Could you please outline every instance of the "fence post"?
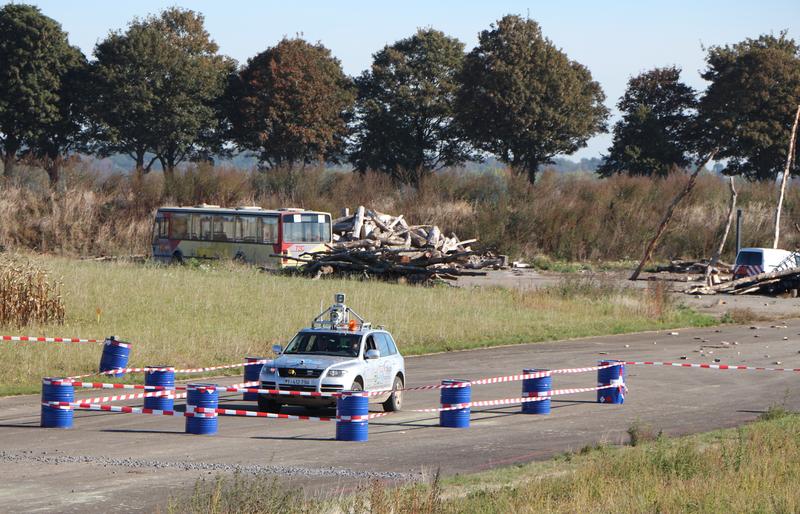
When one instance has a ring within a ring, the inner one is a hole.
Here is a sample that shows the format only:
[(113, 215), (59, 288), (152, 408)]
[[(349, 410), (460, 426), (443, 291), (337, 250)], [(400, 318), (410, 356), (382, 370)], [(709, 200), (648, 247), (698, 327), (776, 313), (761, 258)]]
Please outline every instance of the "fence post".
[(59, 405), (57, 406), (49, 405), (49, 402), (62, 402), (69, 403), (74, 402), (74, 387), (71, 380), (58, 378), (43, 378), (42, 382), (40, 426), (46, 428), (58, 428), (67, 429), (72, 428), (73, 424), (74, 411), (72, 405)]
[[(535, 401), (522, 402), (521, 412), (527, 414), (550, 414), (551, 408), (551, 400), (549, 394), (552, 389), (552, 377), (549, 370), (545, 369), (524, 369), (522, 374), (538, 374), (535, 377), (523, 379), (522, 384), (522, 397), (530, 397), (545, 396), (546, 399)], [(542, 373), (546, 374), (543, 376), (537, 376)]]
[(619, 404), (623, 404), (627, 388), (625, 382), (625, 377), (626, 373), (623, 361), (615, 360), (598, 361), (600, 366), (612, 365), (613, 366), (598, 370), (598, 387), (617, 385), (615, 387), (597, 390), (597, 403)]
[(336, 440), (343, 441), (352, 441), (363, 442), (368, 440), (368, 403), (369, 397), (362, 392), (345, 391), (337, 398), (336, 405)]
[(441, 389), (440, 400), (442, 409), (453, 405), (466, 404), (466, 406), (461, 408), (449, 410), (444, 410), (440, 411), (440, 426), (451, 428), (469, 428), (471, 410), (470, 406), (471, 398), (471, 386), (469, 380), (463, 380), (456, 379), (452, 380), (443, 380), (442, 385), (466, 384), (458, 387), (445, 387)]

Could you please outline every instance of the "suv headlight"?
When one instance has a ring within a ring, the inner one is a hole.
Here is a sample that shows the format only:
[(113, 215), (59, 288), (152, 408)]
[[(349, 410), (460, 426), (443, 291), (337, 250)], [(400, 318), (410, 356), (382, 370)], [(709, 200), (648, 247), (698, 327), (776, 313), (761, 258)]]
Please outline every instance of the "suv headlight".
[(330, 377), (341, 377), (345, 375), (346, 374), (346, 370), (342, 369), (332, 369), (328, 371), (327, 376)]

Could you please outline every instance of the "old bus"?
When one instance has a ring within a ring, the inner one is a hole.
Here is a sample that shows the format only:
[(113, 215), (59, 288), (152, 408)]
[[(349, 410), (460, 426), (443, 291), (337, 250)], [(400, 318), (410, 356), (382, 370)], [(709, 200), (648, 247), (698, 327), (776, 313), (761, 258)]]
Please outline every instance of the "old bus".
[(306, 252), (326, 251), (326, 244), (331, 242), (331, 217), (329, 213), (308, 211), (296, 208), (267, 210), (252, 206), (229, 208), (203, 204), (192, 207), (163, 207), (158, 209), (155, 217), (152, 246), (154, 260), (165, 262), (181, 262), (185, 259), (235, 259), (273, 269), (297, 265), (298, 261), (284, 257), (297, 257)]

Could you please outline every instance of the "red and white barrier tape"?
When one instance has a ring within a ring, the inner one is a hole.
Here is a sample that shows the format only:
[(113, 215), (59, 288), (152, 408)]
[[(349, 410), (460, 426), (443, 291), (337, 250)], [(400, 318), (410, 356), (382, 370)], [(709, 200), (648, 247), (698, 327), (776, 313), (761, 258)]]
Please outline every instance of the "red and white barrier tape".
[(105, 389), (133, 389), (157, 391), (162, 391), (176, 389), (171, 387), (136, 384), (107, 383), (75, 381), (68, 379), (54, 379), (52, 380), (44, 380), (43, 383), (51, 385), (64, 386), (72, 386), (78, 388)]
[(131, 400), (154, 397), (166, 397), (175, 399), (184, 398), (186, 397), (186, 393), (180, 393), (174, 394), (173, 391), (164, 390), (162, 391), (156, 391), (141, 393), (136, 393), (121, 395), (100, 397), (76, 400), (74, 403), (106, 403), (110, 402)]
[(255, 365), (262, 365), (269, 361), (265, 359), (256, 361), (233, 364), (199, 368), (176, 369), (174, 368), (155, 368), (151, 367), (135, 368), (120, 368), (88, 374), (69, 377), (71, 379), (78, 379), (98, 375), (110, 375), (122, 373), (130, 374), (133, 373), (154, 372), (173, 371), (177, 374), (186, 373), (197, 373)]
[(163, 410), (124, 406), (118, 406), (106, 404), (88, 403), (79, 403), (66, 407), (62, 405), (55, 405), (60, 402), (43, 402), (43, 405), (47, 405), (56, 408), (65, 409), (103, 411), (107, 412), (143, 414), (166, 416), (191, 417), (213, 417), (217, 414), (208, 414), (185, 412)]
[(192, 412), (209, 414), (213, 413), (230, 416), (254, 417), (258, 417), (278, 419), (299, 420), (308, 421), (331, 421), (336, 418), (331, 417), (318, 417), (299, 415), (293, 415), (267, 412), (233, 409), (222, 409), (220, 408), (214, 409), (199, 407), (194, 407)]
[(19, 336), (7, 336), (0, 336), (0, 340), (5, 341), (32, 342), (45, 342), (68, 343), (100, 343), (105, 340), (73, 338), (51, 337)]
[(760, 367), (755, 367), (739, 365), (709, 364), (701, 363), (701, 364), (677, 362), (670, 362), (666, 361), (662, 362), (652, 361), (626, 361), (622, 364), (629, 365), (644, 365), (667, 366), (708, 369), (729, 370), (767, 371), (788, 372), (800, 372), (800, 368), (782, 368)]
[(405, 410), (408, 412), (438, 412), (465, 409), (465, 408), (491, 406), (514, 404), (523, 403), (534, 401), (543, 401), (548, 399), (553, 396), (568, 394), (573, 394), (621, 387), (620, 384), (615, 383), (613, 384), (594, 387), (553, 390), (542, 393), (540, 392), (532, 392), (527, 396), (520, 398), (511, 398), (492, 400), (470, 402), (454, 404), (444, 404), (440, 407), (436, 408)]

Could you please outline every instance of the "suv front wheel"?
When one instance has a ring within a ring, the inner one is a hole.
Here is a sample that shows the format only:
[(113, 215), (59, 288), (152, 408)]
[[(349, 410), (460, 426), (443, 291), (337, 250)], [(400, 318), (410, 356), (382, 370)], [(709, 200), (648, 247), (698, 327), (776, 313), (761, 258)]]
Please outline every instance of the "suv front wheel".
[(385, 412), (395, 412), (401, 410), (402, 398), (402, 391), (404, 384), (402, 377), (398, 374), (394, 380), (392, 388), (393, 391), (388, 399), (382, 404)]

